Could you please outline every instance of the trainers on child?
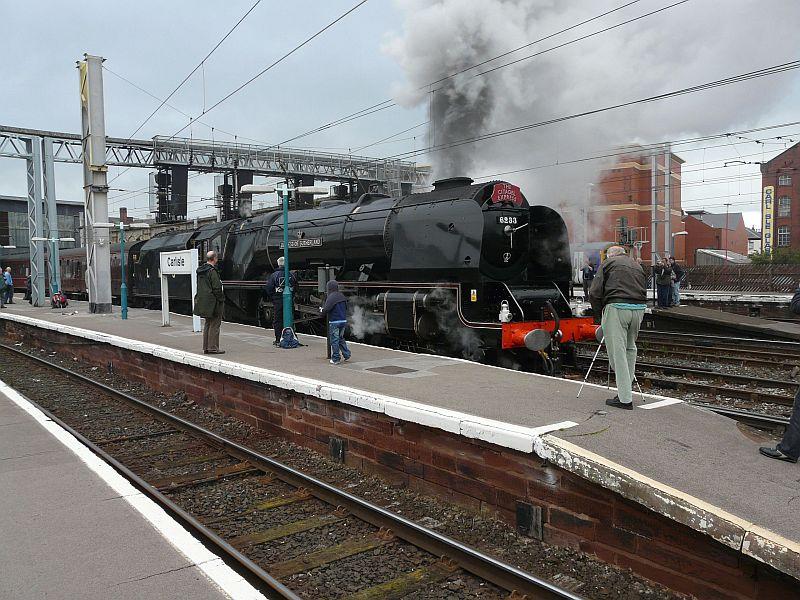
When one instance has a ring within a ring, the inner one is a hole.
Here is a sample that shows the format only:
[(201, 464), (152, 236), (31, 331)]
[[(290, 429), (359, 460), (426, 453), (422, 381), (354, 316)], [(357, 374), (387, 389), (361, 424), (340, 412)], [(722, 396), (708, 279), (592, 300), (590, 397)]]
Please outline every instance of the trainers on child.
[(330, 359), (330, 364), (335, 365), (339, 365), (341, 362), (341, 360), (338, 361), (333, 359)]

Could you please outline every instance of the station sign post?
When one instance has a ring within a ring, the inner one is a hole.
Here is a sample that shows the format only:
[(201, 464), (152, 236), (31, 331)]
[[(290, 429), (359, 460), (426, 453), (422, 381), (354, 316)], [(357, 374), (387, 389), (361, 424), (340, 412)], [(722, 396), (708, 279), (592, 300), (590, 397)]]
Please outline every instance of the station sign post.
[[(197, 276), (196, 272), (199, 266), (198, 253), (196, 249), (169, 252), (160, 252), (160, 267), (159, 272), (161, 280), (162, 318), (162, 326), (170, 326), (169, 298), (168, 283), (170, 276), (179, 275), (189, 275), (191, 282), (191, 297), (192, 313), (194, 308), (194, 299), (197, 292)], [(192, 314), (192, 331), (201, 332), (201, 322), (200, 317)]]

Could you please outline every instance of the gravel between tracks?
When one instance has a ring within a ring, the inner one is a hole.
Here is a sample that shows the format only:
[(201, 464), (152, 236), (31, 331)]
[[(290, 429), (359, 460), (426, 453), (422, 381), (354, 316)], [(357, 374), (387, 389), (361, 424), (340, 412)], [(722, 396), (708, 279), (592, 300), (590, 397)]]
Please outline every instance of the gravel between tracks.
[[(96, 367), (89, 367), (71, 359), (22, 346), (17, 348), (86, 375), (114, 388), (129, 393), (302, 471), (429, 527), (543, 578), (576, 580), (573, 591), (591, 599), (677, 599), (686, 597), (640, 577), (628, 570), (609, 565), (591, 556), (568, 548), (550, 545), (520, 535), (511, 527), (488, 514), (479, 513), (451, 505), (437, 499), (389, 486), (382, 480), (334, 462), (319, 454), (279, 438), (269, 436), (242, 422), (197, 405), (181, 394), (166, 397)], [(45, 382), (34, 382), (24, 371), (5, 368), (3, 372), (3, 380), (36, 400), (38, 395), (47, 394)], [(474, 583), (470, 577), (459, 577), (456, 581), (448, 580), (446, 585), (454, 588), (451, 594), (441, 594), (441, 586), (430, 586), (438, 590), (436, 594), (411, 596), (421, 598), (490, 597), (471, 587)], [(229, 480), (223, 494), (221, 484), (218, 501), (203, 502), (210, 514), (221, 514), (225, 510), (223, 498), (238, 489), (235, 480)], [(331, 543), (324, 538), (325, 528), (307, 534), (308, 539), (319, 535), (317, 543)], [(259, 546), (265, 556), (275, 556), (275, 544), (263, 544)], [(315, 577), (325, 579), (325, 567), (315, 570)]]

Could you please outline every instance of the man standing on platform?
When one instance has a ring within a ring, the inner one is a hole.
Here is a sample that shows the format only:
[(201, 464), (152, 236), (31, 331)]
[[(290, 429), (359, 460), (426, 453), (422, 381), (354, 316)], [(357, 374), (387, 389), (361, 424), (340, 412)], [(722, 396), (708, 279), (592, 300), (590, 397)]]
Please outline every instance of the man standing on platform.
[(224, 306), (224, 295), (223, 288), (217, 267), (218, 257), (216, 251), (209, 251), (206, 256), (208, 261), (197, 269), (197, 292), (195, 298), (194, 314), (204, 318), (203, 337), (203, 348), (204, 354), (225, 354), (224, 350), (219, 350), (219, 338)]
[(680, 291), (681, 285), (686, 276), (685, 271), (675, 259), (674, 257), (670, 257), (669, 261), (673, 272), (672, 293), (670, 306), (680, 306)]
[(596, 270), (594, 266), (589, 259), (584, 260), (584, 265), (581, 270), (584, 295), (584, 301), (588, 301), (588, 291), (595, 276)]
[[(759, 450), (761, 454), (768, 457), (793, 463), (797, 463), (800, 453), (800, 389), (795, 396), (793, 407), (788, 426), (781, 441), (775, 448), (769, 447), (761, 447)], [(791, 301), (790, 308), (794, 314), (800, 314), (800, 287), (798, 287)]]
[[(283, 328), (283, 294), (285, 282), (285, 258), (282, 256), (277, 259), (277, 265), (275, 271), (270, 275), (262, 292), (262, 298), (273, 301), (273, 322), (275, 337), (274, 345), (279, 347)], [(297, 285), (297, 280), (295, 275), (290, 272), (289, 280), (289, 287), (292, 297)]]
[(606, 253), (607, 258), (600, 266), (589, 290), (589, 298), (595, 315), (602, 314), (602, 326), (604, 338), (611, 367), (614, 371), (618, 392), (616, 397), (605, 401), (608, 406), (624, 409), (632, 409), (632, 382), (635, 375), (635, 366), (637, 354), (636, 341), (646, 306), (646, 275), (641, 266), (625, 252), (622, 246), (612, 246)]
[(11, 272), (11, 267), (6, 267), (4, 274), (4, 277), (7, 288), (5, 301), (9, 304), (13, 304), (13, 295), (14, 291), (13, 286), (13, 280)]

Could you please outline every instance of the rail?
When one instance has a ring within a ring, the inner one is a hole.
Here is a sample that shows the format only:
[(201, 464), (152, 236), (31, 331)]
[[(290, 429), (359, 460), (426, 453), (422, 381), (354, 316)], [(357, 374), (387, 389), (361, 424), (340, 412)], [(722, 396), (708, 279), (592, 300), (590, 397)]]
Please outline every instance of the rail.
[[(0, 349), (20, 356), (95, 388), (112, 397), (215, 446), (266, 473), (274, 474), (281, 481), (309, 493), (327, 504), (342, 508), (354, 516), (438, 557), (446, 557), (464, 570), (520, 597), (526, 596), (531, 600), (548, 600), (557, 599), (580, 600), (579, 596), (467, 546), (459, 542), (337, 488), (184, 419), (90, 378), (15, 348), (0, 344)], [(118, 461), (47, 410), (42, 408), (45, 413), (132, 481), (141, 491), (163, 506), (182, 523), (208, 542), (249, 576), (261, 582), (270, 598), (298, 598), (293, 592), (194, 517), (186, 512)]]

